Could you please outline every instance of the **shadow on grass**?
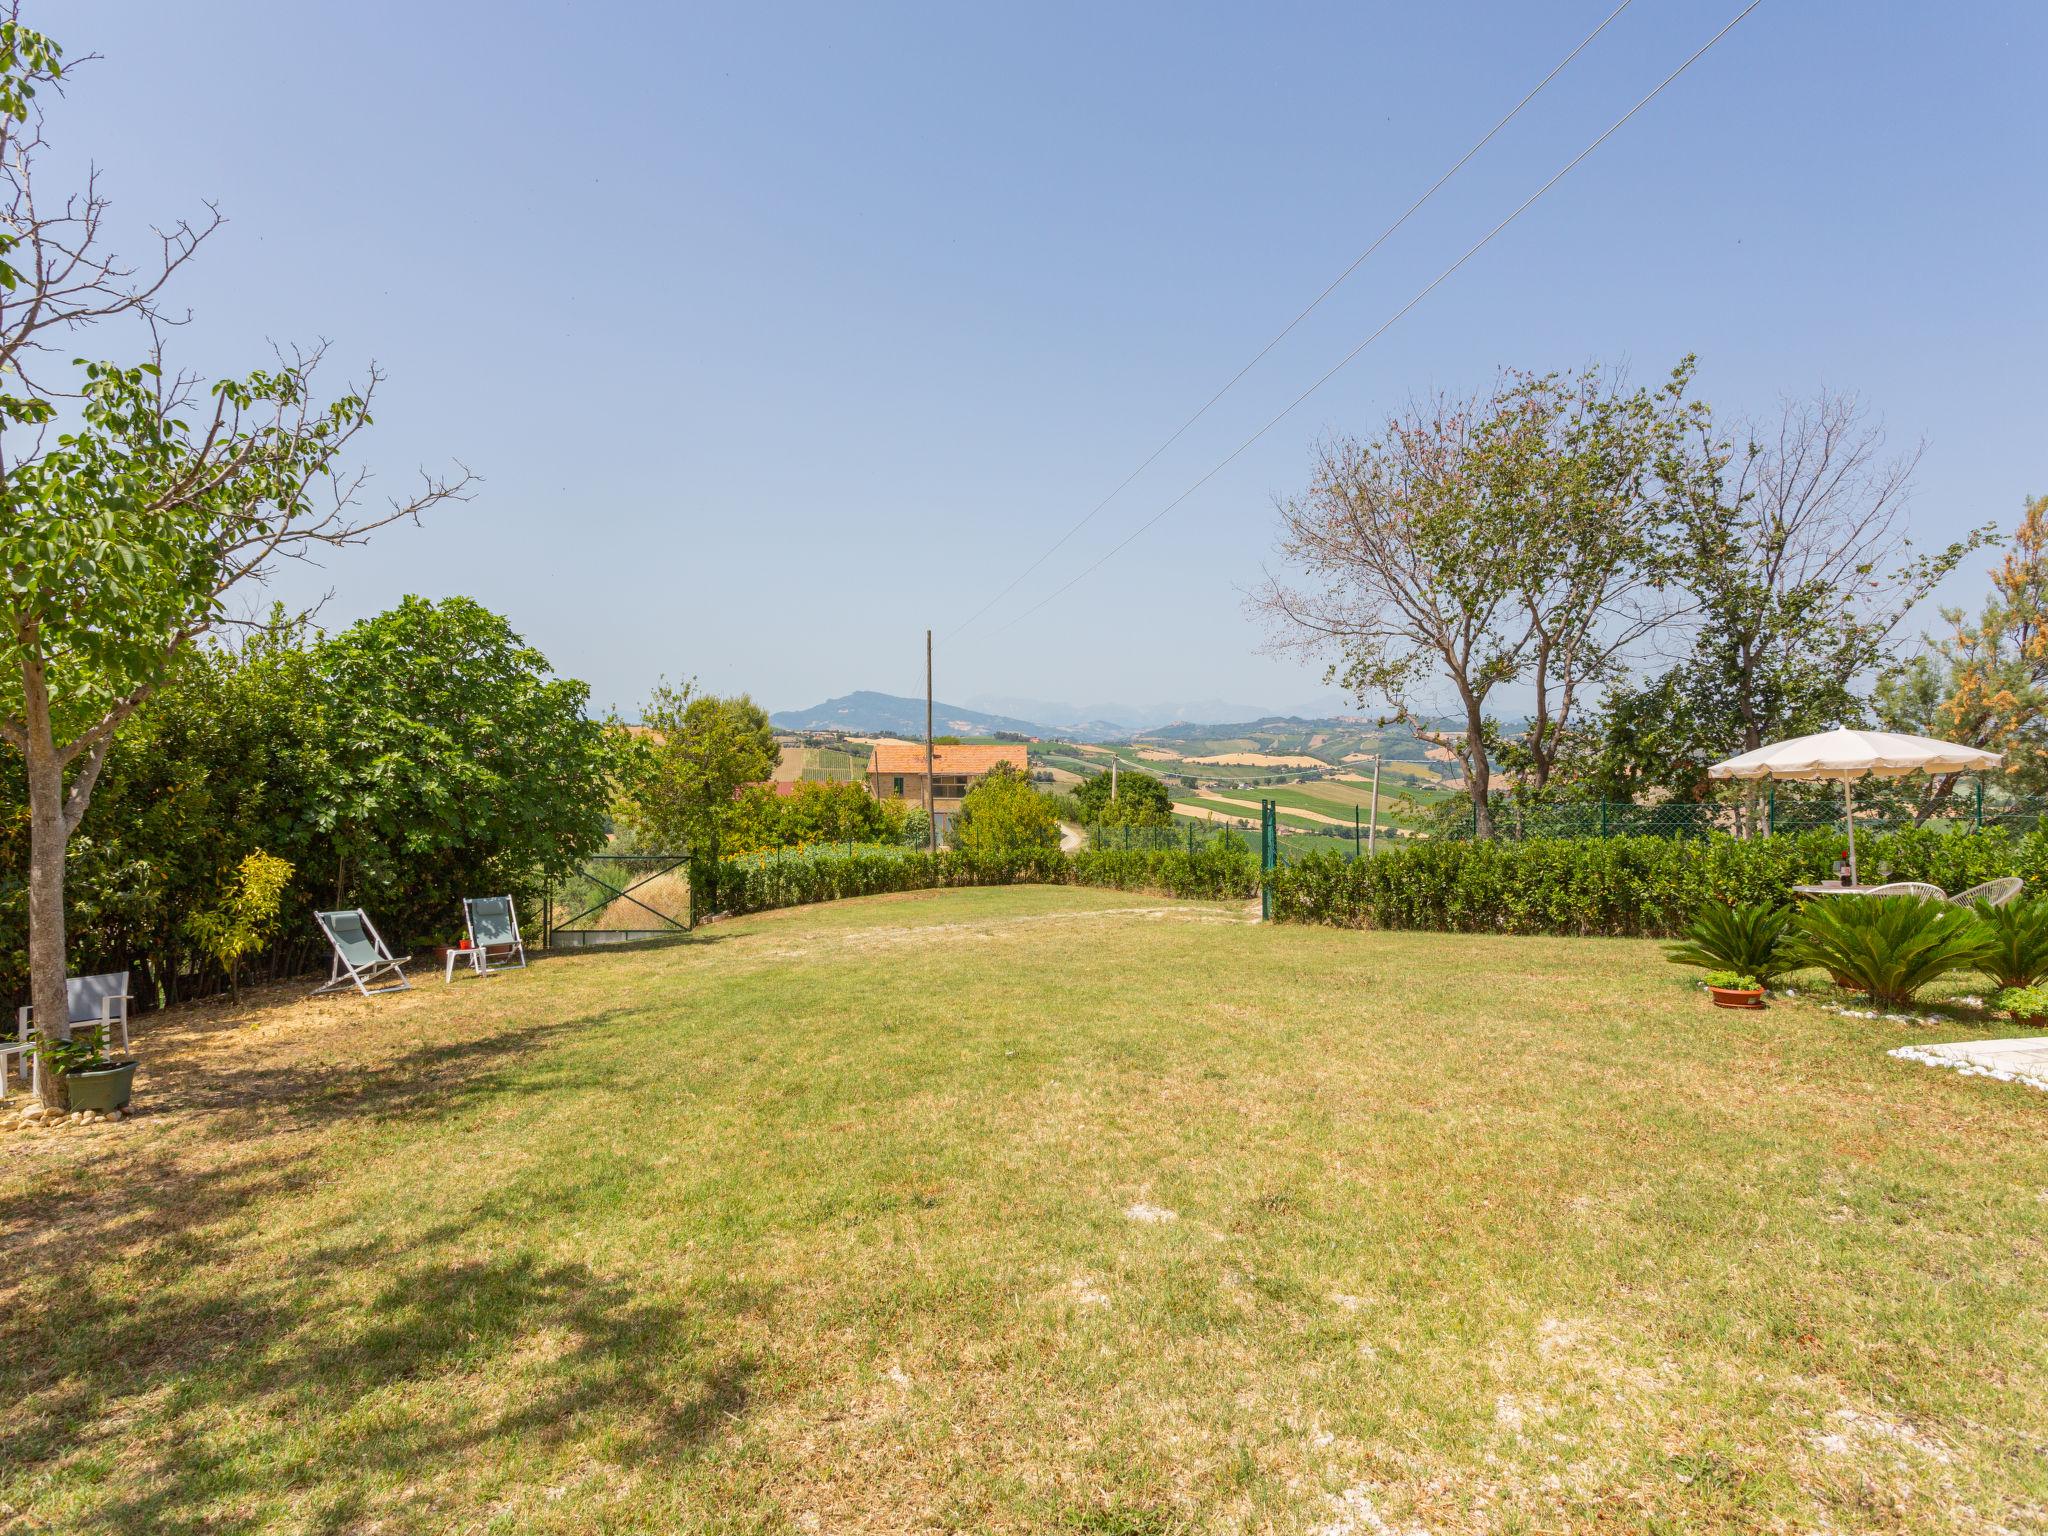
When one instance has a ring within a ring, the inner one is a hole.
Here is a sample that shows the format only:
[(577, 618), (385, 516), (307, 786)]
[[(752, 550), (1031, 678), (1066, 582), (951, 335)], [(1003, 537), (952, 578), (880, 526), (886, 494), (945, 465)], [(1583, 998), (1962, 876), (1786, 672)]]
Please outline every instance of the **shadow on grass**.
[[(506, 1473), (532, 1469), (560, 1447), (617, 1467), (686, 1459), (748, 1408), (754, 1363), (715, 1342), (723, 1330), (680, 1300), (637, 1295), (577, 1262), (548, 1262), (529, 1255), (422, 1261), (401, 1267), (364, 1303), (322, 1283), (379, 1256), (338, 1250), (296, 1274), (297, 1304), (198, 1286), (147, 1309), (101, 1308), (85, 1297), (58, 1311), (62, 1331), (8, 1327), (9, 1350), (34, 1350), (57, 1377), (0, 1425), (0, 1457), (22, 1473), (55, 1466), (83, 1474), (92, 1528), (128, 1532), (252, 1531), (272, 1528), (290, 1508), (294, 1525), (334, 1532), (364, 1529), (397, 1512), (455, 1517), (503, 1495)], [(155, 1422), (140, 1464), (121, 1427), (123, 1402), (151, 1401)]]
[(358, 1063), (294, 1063), (258, 1074), (190, 1052), (162, 1077), (183, 1110), (269, 1110), (256, 1135), (246, 1114), (218, 1116), (194, 1142), (107, 1142), (105, 1158), (50, 1163), (0, 1197), (8, 1260), (0, 1285), (0, 1488), (32, 1517), (52, 1486), (68, 1490), (95, 1529), (174, 1532), (262, 1530), (289, 1519), (315, 1530), (350, 1531), (448, 1496), (447, 1519), (495, 1501), (503, 1490), (470, 1485), (568, 1442), (581, 1462), (677, 1461), (747, 1410), (754, 1364), (721, 1342), (758, 1299), (732, 1287), (706, 1297), (643, 1294), (589, 1267), (517, 1247), (478, 1256), (478, 1216), (407, 1236), (402, 1254), (382, 1239), (293, 1250), (253, 1273), (247, 1255), (261, 1248), (263, 1217), (314, 1191), (327, 1175), (327, 1131), (354, 1122), (439, 1120), (475, 1102), (596, 1084), (601, 1062), (584, 1071), (538, 1052), (636, 1011), (618, 1008), (471, 1039), (426, 1044), (368, 1073)]

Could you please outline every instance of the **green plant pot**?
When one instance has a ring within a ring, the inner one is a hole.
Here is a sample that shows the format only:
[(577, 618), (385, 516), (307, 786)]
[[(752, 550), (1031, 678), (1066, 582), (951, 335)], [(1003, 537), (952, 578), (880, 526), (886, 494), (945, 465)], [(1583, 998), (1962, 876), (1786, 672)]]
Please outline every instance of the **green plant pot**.
[(87, 1111), (107, 1112), (125, 1107), (131, 1099), (133, 1078), (137, 1063), (133, 1060), (116, 1063), (98, 1070), (62, 1073), (67, 1106), (72, 1112)]

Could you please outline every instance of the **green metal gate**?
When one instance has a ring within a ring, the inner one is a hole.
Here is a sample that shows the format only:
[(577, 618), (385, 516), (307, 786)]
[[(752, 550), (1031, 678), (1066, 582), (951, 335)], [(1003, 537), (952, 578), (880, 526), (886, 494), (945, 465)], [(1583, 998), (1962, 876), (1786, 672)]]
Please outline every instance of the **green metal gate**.
[(560, 949), (635, 942), (687, 933), (694, 924), (694, 904), (687, 871), (688, 854), (672, 853), (597, 854), (583, 859), (574, 873), (549, 885), (543, 947)]

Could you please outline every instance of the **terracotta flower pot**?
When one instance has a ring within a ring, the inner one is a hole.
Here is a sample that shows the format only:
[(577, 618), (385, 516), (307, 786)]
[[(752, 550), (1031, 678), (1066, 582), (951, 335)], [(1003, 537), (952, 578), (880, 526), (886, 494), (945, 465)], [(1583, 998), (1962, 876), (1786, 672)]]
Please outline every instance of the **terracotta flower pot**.
[(1764, 988), (1740, 988), (1709, 986), (1710, 996), (1715, 1006), (1729, 1008), (1760, 1009), (1764, 1007)]

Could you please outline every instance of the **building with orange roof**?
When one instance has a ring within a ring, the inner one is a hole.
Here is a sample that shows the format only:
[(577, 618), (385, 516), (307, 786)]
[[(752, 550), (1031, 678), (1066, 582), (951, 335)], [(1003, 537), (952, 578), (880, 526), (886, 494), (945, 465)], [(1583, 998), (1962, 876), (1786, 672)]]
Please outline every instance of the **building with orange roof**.
[(878, 800), (904, 800), (913, 804), (929, 806), (943, 836), (969, 789), (999, 764), (1008, 763), (1020, 773), (1028, 773), (1028, 754), (1024, 744), (962, 745), (934, 745), (930, 800), (926, 798), (926, 747), (921, 743), (880, 741), (873, 745), (867, 767), (867, 785)]

